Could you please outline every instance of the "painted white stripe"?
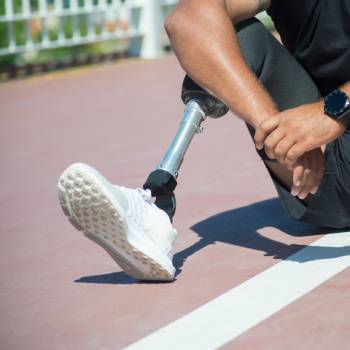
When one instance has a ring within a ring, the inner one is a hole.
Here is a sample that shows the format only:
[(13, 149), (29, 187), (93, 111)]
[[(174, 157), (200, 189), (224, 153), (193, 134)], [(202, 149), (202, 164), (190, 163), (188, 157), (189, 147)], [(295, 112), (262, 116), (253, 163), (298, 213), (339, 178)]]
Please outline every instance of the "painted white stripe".
[(344, 232), (326, 235), (282, 262), (280, 262), (249, 280), (218, 297), (197, 309), (126, 348), (128, 350), (153, 350), (157, 349), (178, 350), (188, 349), (195, 350), (212, 350), (222, 346), (233, 339), (315, 288), (336, 274), (350, 266), (350, 232)]

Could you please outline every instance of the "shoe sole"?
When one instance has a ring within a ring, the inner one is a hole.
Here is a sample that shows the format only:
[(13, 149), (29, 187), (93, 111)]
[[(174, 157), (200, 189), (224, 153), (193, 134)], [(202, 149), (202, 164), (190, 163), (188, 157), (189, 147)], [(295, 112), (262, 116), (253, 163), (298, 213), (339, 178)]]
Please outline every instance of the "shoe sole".
[(72, 165), (65, 170), (59, 179), (58, 188), (60, 204), (65, 215), (76, 229), (83, 232), (85, 236), (102, 247), (123, 270), (128, 275), (139, 280), (173, 281), (175, 270), (169, 258), (159, 253), (155, 244), (141, 234), (133, 231), (128, 225), (125, 219), (125, 213), (113, 196), (110, 189), (112, 185), (100, 174), (96, 170), (85, 164), (79, 163)]

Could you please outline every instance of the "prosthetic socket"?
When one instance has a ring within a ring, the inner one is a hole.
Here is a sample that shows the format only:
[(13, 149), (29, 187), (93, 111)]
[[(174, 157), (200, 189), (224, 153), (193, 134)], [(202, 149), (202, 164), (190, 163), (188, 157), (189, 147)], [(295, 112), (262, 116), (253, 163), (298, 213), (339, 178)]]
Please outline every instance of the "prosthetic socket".
[(175, 136), (156, 169), (149, 175), (143, 187), (145, 189), (151, 189), (152, 196), (156, 197), (155, 204), (167, 213), (171, 221), (172, 221), (176, 208), (176, 200), (174, 192), (177, 184), (178, 171), (183, 161), (185, 153), (188, 149), (194, 135), (198, 133), (202, 132), (201, 124), (207, 116), (214, 118), (218, 118), (228, 113), (228, 109), (223, 103), (200, 87), (186, 75), (183, 82), (181, 98), (185, 105), (185, 111)]

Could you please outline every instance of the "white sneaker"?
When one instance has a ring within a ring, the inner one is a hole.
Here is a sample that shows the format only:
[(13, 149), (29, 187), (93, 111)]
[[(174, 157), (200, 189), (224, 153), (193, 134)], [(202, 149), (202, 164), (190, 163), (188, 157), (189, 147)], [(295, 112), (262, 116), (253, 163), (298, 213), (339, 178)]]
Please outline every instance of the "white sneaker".
[(61, 176), (58, 184), (59, 198), (62, 209), (70, 221), (78, 230), (83, 231), (86, 236), (104, 248), (117, 263), (128, 275), (141, 280), (158, 280), (169, 281), (174, 279), (175, 270), (172, 261), (174, 245), (177, 233), (171, 223), (167, 214), (156, 206), (151, 200), (150, 190), (136, 189), (130, 189), (119, 186), (114, 186), (96, 170), (85, 164), (77, 163), (68, 167)]

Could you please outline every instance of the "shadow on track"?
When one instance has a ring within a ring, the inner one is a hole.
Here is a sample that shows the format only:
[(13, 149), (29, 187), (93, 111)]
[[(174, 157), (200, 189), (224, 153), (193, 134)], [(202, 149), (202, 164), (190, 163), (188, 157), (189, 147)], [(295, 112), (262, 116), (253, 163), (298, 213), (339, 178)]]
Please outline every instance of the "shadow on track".
[(142, 284), (166, 284), (170, 282), (164, 281), (140, 281), (133, 278), (127, 275), (122, 271), (118, 271), (120, 272), (114, 272), (105, 274), (85, 276), (78, 279), (73, 282), (83, 283), (104, 284), (117, 284), (121, 285)]
[(78, 279), (73, 282), (84, 283), (105, 284), (119, 284), (123, 285), (134, 284), (138, 282), (134, 279), (135, 278), (130, 277), (123, 272), (122, 271), (118, 272), (114, 272), (105, 274), (85, 276)]
[(208, 218), (192, 226), (191, 229), (198, 234), (200, 240), (191, 246), (176, 254), (174, 258), (174, 264), (179, 274), (186, 259), (197, 251), (207, 246), (216, 242), (222, 242), (247, 248), (262, 251), (265, 256), (272, 256), (276, 259), (283, 260), (287, 259), (301, 263), (312, 260), (325, 259), (329, 259), (346, 255), (350, 255), (350, 247), (328, 247), (312, 246), (312, 253), (306, 257), (292, 256), (293, 254), (306, 247), (305, 245), (291, 244), (289, 245), (269, 238), (262, 235), (257, 231), (267, 227), (272, 227), (292, 236), (305, 236), (317, 234), (324, 234), (330, 232), (328, 229), (295, 221), (289, 218), (283, 209), (281, 201), (277, 197), (267, 200), (255, 203), (251, 205), (235, 209), (218, 214)]
[[(282, 260), (286, 259), (301, 249), (307, 247), (303, 245), (292, 244), (288, 245), (261, 235), (258, 231), (266, 227), (272, 227), (292, 236), (304, 236), (330, 232), (325, 229), (319, 227), (298, 222), (293, 220), (288, 217), (283, 209), (281, 202), (278, 198), (274, 198), (246, 206), (228, 211), (215, 215), (195, 224), (191, 228), (201, 238), (198, 242), (174, 255), (174, 265), (177, 271), (176, 276), (180, 274), (182, 267), (189, 256), (209, 245), (221, 242), (256, 250), (263, 252), (265, 256), (272, 256), (276, 259)], [(82, 277), (74, 282), (87, 283), (118, 284), (152, 283), (153, 282), (139, 282), (128, 276), (122, 272), (116, 272), (107, 274)], [(350, 255), (350, 247), (339, 247), (335, 248), (314, 246), (312, 254), (306, 259), (296, 256), (296, 261), (301, 263), (310, 260), (325, 259), (329, 259), (341, 256)]]

